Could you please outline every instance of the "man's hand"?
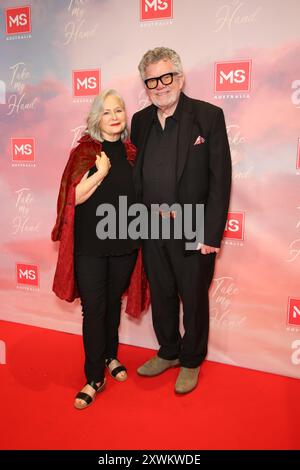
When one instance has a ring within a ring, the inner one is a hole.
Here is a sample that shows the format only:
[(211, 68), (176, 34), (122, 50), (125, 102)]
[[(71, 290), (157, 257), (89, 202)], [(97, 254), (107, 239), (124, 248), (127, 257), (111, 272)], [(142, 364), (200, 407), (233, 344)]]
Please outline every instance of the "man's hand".
[(197, 247), (197, 250), (201, 250), (201, 253), (205, 255), (207, 254), (214, 253), (219, 253), (220, 249), (221, 248), (213, 247), (199, 243)]

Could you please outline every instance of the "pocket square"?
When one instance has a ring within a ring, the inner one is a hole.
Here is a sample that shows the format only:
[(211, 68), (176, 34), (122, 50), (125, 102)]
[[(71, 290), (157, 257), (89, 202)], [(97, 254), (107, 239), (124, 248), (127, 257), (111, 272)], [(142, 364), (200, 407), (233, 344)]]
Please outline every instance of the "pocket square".
[(206, 141), (205, 140), (202, 136), (199, 135), (196, 139), (194, 143), (194, 145), (197, 145), (202, 144)]

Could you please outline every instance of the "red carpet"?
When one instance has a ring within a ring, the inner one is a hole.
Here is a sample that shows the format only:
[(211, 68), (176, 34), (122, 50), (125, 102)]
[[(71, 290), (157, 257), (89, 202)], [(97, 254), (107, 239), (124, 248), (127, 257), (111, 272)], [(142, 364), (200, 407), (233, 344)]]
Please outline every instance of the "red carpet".
[(201, 368), (198, 388), (187, 396), (176, 396), (173, 391), (178, 369), (170, 370), (157, 378), (142, 378), (136, 375), (136, 367), (152, 355), (154, 351), (128, 346), (121, 346), (119, 356), (128, 368), (129, 378), (125, 383), (119, 383), (108, 377), (106, 390), (98, 396), (94, 404), (86, 410), (78, 411), (73, 408), (74, 396), (84, 383), (83, 366), (82, 337), (13, 323), (0, 321), (0, 339), (6, 343), (7, 365), (0, 364), (0, 398), (1, 402), (0, 449), (96, 449), (100, 450), (127, 449), (172, 449), (300, 449), (299, 427), (300, 417), (300, 382), (296, 379), (282, 377), (206, 361)]

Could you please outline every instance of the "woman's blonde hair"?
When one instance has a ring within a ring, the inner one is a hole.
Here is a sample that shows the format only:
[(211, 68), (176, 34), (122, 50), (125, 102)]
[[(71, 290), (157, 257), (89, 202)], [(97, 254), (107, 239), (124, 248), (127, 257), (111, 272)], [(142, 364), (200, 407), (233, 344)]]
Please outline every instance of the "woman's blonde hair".
[[(125, 105), (124, 101), (117, 91), (113, 89), (108, 89), (101, 92), (101, 94), (97, 95), (92, 104), (92, 106), (87, 118), (87, 127), (83, 134), (89, 134), (92, 138), (97, 140), (103, 142), (104, 138), (101, 134), (101, 131), (99, 126), (99, 122), (102, 116), (104, 109), (104, 103), (105, 99), (109, 96), (115, 96), (120, 102), (125, 111)], [(121, 135), (121, 140), (123, 141), (127, 139), (128, 135), (127, 124)]]

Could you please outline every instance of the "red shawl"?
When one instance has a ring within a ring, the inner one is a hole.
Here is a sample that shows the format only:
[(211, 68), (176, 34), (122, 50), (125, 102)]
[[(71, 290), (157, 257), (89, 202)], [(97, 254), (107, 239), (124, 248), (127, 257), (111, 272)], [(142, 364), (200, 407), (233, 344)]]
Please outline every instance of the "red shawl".
[[(74, 272), (74, 226), (75, 204), (75, 189), (85, 173), (95, 165), (96, 154), (100, 155), (102, 147), (100, 142), (96, 141), (88, 135), (84, 135), (79, 141), (79, 145), (71, 151), (70, 156), (62, 176), (57, 203), (57, 219), (51, 235), (53, 241), (60, 241), (58, 259), (53, 284), (53, 290), (58, 297), (64, 300), (71, 302), (79, 296), (76, 284)], [(141, 251), (140, 249), (127, 293), (128, 297), (127, 301), (126, 312), (134, 317), (138, 317), (149, 305), (149, 290), (142, 264)], [(124, 143), (128, 161), (133, 165), (136, 157), (136, 147), (129, 141), (125, 141)]]

